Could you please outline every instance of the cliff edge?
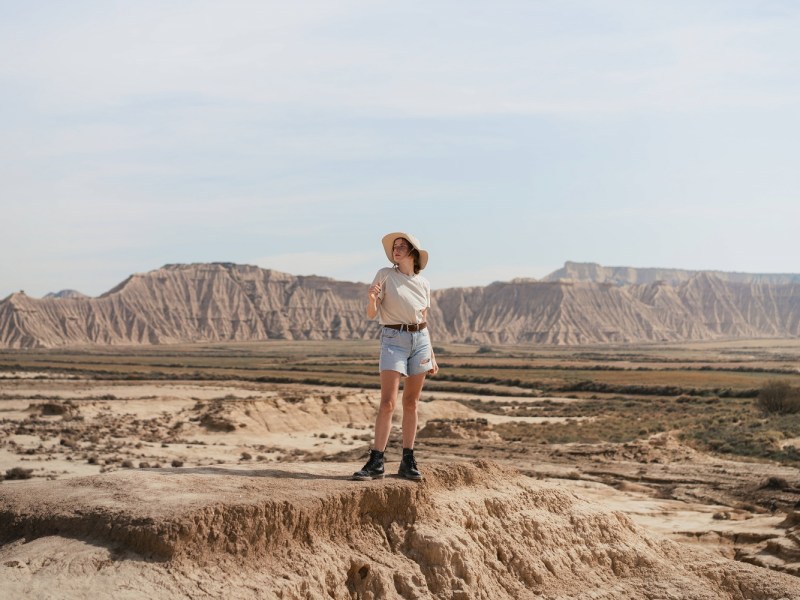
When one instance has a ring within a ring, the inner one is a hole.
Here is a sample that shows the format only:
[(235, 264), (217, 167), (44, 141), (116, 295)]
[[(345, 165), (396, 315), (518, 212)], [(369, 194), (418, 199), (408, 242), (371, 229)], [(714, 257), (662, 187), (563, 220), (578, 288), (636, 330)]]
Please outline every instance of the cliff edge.
[(306, 463), (124, 471), (60, 481), (7, 484), (0, 489), (0, 574), (8, 598), (50, 597), (56, 589), (60, 598), (107, 597), (145, 598), (206, 597), (247, 598), (593, 598), (771, 599), (800, 597), (800, 578), (725, 559), (647, 532), (620, 513), (592, 503), (553, 483), (546, 483), (486, 461), (453, 464), (425, 463), (427, 479), (419, 485), (393, 476), (367, 484), (347, 479), (361, 464)]

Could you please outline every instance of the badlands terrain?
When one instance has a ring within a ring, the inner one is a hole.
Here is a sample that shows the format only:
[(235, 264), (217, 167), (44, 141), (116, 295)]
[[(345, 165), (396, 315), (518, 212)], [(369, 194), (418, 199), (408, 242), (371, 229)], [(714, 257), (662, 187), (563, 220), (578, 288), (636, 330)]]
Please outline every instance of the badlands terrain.
[(417, 454), (427, 479), (418, 485), (395, 477), (400, 451), (398, 426), (387, 450), (389, 476), (380, 482), (352, 482), (348, 476), (366, 460), (378, 398), (374, 341), (238, 343), (0, 351), (0, 518), (0, 576), (3, 598), (648, 598), (800, 599), (800, 451), (799, 415), (772, 415), (759, 410), (756, 395), (772, 380), (800, 385), (800, 343), (796, 340), (745, 340), (733, 342), (566, 348), (440, 344), (441, 375), (429, 380), (421, 402)]
[[(481, 287), (433, 289), (431, 319), (436, 341), (455, 343), (582, 345), (600, 343), (674, 342), (747, 338), (800, 337), (800, 275), (769, 275), (613, 267), (568, 262), (564, 268), (539, 281), (522, 278)], [(367, 284), (339, 281), (319, 276), (296, 276), (253, 266), (222, 263), (168, 265), (146, 273), (135, 274), (95, 299), (70, 290), (36, 299), (20, 291), (0, 300), (0, 348), (46, 348), (89, 344), (112, 345), (145, 345), (202, 342), (279, 340), (373, 340), (379, 328), (363, 316)]]

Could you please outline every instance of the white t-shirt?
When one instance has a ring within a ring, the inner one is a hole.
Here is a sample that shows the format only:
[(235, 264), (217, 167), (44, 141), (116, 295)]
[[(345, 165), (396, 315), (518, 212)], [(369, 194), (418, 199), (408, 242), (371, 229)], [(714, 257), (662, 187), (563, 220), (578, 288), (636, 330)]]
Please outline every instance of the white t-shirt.
[(372, 283), (381, 283), (380, 303), (378, 313), (379, 321), (382, 325), (399, 324), (418, 324), (424, 321), (423, 311), (430, 307), (430, 284), (424, 277), (419, 274), (409, 276), (402, 273), (395, 267), (387, 267), (379, 270)]

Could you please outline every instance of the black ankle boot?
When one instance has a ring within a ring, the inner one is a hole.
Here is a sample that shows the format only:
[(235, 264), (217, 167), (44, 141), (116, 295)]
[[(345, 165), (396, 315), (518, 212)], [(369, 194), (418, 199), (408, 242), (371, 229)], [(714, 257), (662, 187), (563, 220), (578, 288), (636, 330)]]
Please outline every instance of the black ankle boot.
[(352, 479), (362, 481), (374, 479), (379, 479), (384, 477), (384, 452), (375, 450), (370, 450), (370, 458), (362, 469), (353, 474)]
[(417, 481), (422, 480), (423, 476), (418, 469), (415, 459), (413, 449), (403, 448), (403, 457), (399, 468), (398, 475), (404, 478)]

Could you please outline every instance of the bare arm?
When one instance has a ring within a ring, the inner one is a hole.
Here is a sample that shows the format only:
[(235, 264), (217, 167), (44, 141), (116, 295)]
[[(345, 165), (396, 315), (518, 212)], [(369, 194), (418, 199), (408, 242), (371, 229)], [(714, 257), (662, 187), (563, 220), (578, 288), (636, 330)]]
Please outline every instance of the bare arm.
[[(427, 372), (431, 375), (436, 375), (439, 370), (438, 364), (436, 360), (435, 355), (433, 348), (432, 341), (431, 344), (431, 369)], [(427, 308), (422, 311), (423, 319), (427, 324), (427, 314), (428, 310)], [(429, 339), (430, 337), (430, 328), (429, 323), (427, 327), (429, 331)]]
[(369, 319), (374, 319), (378, 312), (381, 301), (379, 297), (381, 289), (381, 283), (376, 283), (369, 288), (368, 293), (367, 315)]

